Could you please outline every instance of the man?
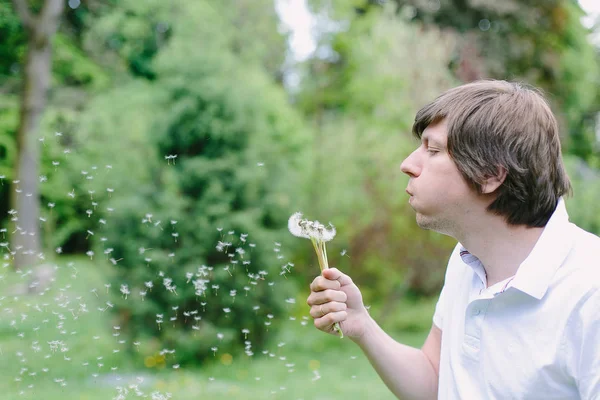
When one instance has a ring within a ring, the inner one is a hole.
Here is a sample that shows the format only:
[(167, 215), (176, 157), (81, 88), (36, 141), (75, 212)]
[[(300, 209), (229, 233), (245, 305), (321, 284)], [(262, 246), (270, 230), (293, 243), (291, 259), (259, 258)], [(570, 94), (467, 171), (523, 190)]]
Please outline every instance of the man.
[(335, 269), (326, 270), (311, 283), (310, 312), (318, 329), (332, 333), (334, 323), (339, 322), (345, 335), (358, 344), (391, 391), (401, 399), (600, 399), (600, 239), (570, 223), (562, 197), (570, 192), (571, 187), (562, 162), (557, 123), (544, 98), (535, 90), (519, 84), (502, 81), (480, 81), (455, 88), (443, 94), (418, 112), (412, 131), (422, 143), (400, 166), (409, 177), (407, 192), (419, 226), (452, 236), (459, 241), (449, 260), (444, 283), (435, 311), (432, 328), (422, 348), (418, 349), (398, 343), (384, 332), (369, 315), (363, 304), (359, 289), (348, 276)]

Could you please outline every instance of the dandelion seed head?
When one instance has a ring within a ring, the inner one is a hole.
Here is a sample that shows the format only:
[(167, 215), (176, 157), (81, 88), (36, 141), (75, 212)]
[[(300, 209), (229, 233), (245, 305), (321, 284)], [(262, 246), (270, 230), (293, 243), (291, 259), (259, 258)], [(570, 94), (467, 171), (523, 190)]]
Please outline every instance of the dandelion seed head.
[(300, 212), (295, 212), (288, 220), (288, 228), (292, 235), (299, 237), (306, 238), (310, 238), (307, 234), (305, 228), (304, 230), (300, 224), (302, 220), (302, 213)]

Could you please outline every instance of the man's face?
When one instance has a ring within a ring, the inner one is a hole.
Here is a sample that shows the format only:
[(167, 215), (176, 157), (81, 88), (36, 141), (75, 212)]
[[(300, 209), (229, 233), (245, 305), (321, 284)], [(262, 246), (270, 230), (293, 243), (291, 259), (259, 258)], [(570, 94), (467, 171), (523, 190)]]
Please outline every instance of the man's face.
[(478, 205), (477, 195), (474, 189), (470, 187), (455, 165), (447, 150), (447, 131), (446, 126), (443, 121), (434, 125), (429, 126), (423, 131), (421, 145), (403, 161), (400, 169), (410, 177), (407, 190), (410, 196), (409, 203), (416, 213), (416, 219), (419, 226), (426, 229), (430, 229), (448, 235), (455, 236), (462, 220)]

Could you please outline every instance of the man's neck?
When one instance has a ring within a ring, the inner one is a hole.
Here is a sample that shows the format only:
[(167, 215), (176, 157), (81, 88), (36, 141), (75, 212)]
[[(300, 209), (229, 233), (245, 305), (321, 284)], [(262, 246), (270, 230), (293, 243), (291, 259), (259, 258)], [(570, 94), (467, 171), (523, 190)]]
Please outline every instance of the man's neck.
[(544, 228), (531, 228), (524, 226), (513, 226), (507, 225), (503, 218), (496, 216), (490, 216), (489, 218), (481, 219), (467, 229), (463, 230), (464, 234), (457, 238), (468, 251), (479, 259), (485, 268), (487, 279), (487, 287), (515, 275), (522, 262), (528, 257), (541, 235)]

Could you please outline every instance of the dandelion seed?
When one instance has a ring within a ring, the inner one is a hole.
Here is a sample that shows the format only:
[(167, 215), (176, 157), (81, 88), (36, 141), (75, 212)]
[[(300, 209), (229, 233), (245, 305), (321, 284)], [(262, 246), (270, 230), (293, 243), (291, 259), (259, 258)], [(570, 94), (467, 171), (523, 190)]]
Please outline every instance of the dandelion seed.
[(130, 293), (130, 291), (127, 284), (122, 284), (120, 288), (120, 292), (125, 296), (125, 299), (127, 299), (127, 297)]

